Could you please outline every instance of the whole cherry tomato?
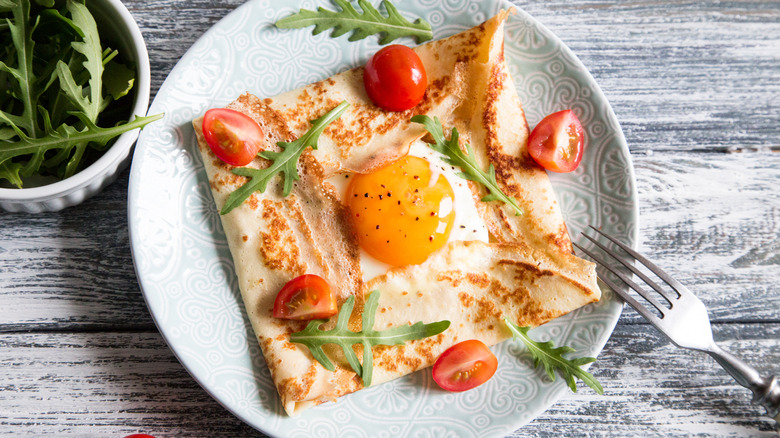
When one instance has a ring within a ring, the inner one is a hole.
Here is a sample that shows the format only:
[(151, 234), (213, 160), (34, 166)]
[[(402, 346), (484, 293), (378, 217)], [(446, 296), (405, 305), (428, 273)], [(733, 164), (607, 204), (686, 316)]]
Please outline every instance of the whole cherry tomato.
[(240, 112), (225, 108), (216, 108), (206, 111), (203, 120), (203, 133), (207, 143), (216, 156), (226, 163), (235, 166), (244, 166), (251, 162), (264, 145), (265, 141), (261, 128), (252, 118)]
[(303, 320), (325, 318), (335, 315), (338, 311), (335, 297), (328, 283), (322, 278), (316, 275), (309, 274), (298, 277), (288, 282), (279, 292), (274, 303), (273, 316), (277, 318)]
[(497, 358), (483, 342), (475, 339), (461, 342), (452, 346), (439, 356), (433, 366), (432, 373), (434, 381), (443, 389), (456, 392), (468, 390), (478, 386), (490, 379), (497, 369)]
[(427, 85), (427, 77), (424, 66), (418, 55), (411, 49), (402, 45), (390, 45), (379, 50), (366, 64), (363, 77), (365, 88), (371, 100), (379, 107), (389, 111), (404, 111), (417, 105), (422, 99), (425, 93)]
[(584, 132), (580, 122), (572, 110), (564, 110), (546, 116), (532, 131), (528, 141), (528, 151), (531, 157), (540, 165), (546, 169), (555, 172), (571, 172), (577, 168), (582, 158), (584, 149)]

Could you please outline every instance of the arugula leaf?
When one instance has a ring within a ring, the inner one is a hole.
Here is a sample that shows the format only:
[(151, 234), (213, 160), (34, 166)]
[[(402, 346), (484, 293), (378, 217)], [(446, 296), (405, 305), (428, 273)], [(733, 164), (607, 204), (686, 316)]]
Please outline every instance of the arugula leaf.
[(444, 155), (444, 161), (449, 164), (460, 167), (461, 171), (457, 174), (462, 178), (480, 183), (487, 189), (488, 194), (481, 199), (485, 202), (500, 201), (508, 205), (515, 210), (516, 216), (524, 213), (514, 198), (507, 195), (500, 188), (496, 180), (494, 167), (491, 163), (487, 172), (481, 170), (475, 159), (473, 150), (469, 144), (465, 143), (466, 153), (462, 151), (458, 140), (459, 136), (457, 129), (453, 127), (450, 141), (445, 140), (443, 129), (438, 117), (432, 119), (426, 115), (418, 115), (411, 118), (412, 122), (423, 124), (433, 138), (435, 143), (428, 145), (434, 150)]
[(135, 78), (135, 72), (122, 64), (115, 62), (110, 62), (105, 66), (103, 82), (106, 90), (113, 100), (117, 100), (130, 92), (134, 84)]
[(58, 9), (44, 9), (40, 14), (42, 26), (53, 25), (58, 25), (72, 35), (77, 35), (82, 38), (84, 37), (83, 31), (70, 19), (62, 15)]
[(33, 50), (35, 45), (32, 36), (37, 21), (30, 23), (30, 5), (28, 0), (22, 0), (9, 5), (14, 19), (7, 21), (13, 43), (16, 50), (16, 67), (10, 67), (4, 62), (0, 61), (0, 72), (5, 72), (11, 75), (16, 81), (14, 85), (17, 89), (18, 97), (23, 107), (22, 113), (16, 124), (26, 130), (29, 135), (37, 136), (40, 130), (36, 115), (36, 111), (38, 95), (35, 89), (37, 79), (33, 71)]
[(11, 128), (0, 128), (0, 141), (7, 140), (13, 138), (17, 135), (15, 131)]
[(259, 169), (244, 167), (232, 169), (233, 174), (250, 178), (243, 186), (231, 193), (221, 211), (223, 215), (228, 213), (243, 203), (250, 195), (256, 191), (264, 192), (268, 184), (277, 174), (281, 174), (284, 181), (283, 196), (288, 196), (292, 189), (293, 182), (299, 179), (297, 168), (298, 159), (305, 149), (310, 146), (317, 150), (317, 142), (321, 134), (329, 124), (340, 117), (350, 104), (344, 101), (321, 117), (309, 122), (313, 125), (304, 135), (292, 142), (276, 142), (283, 150), (279, 152), (267, 151), (261, 151), (258, 155), (272, 162), (268, 167)]
[(316, 35), (328, 29), (334, 28), (329, 36), (336, 38), (352, 30), (353, 32), (348, 41), (356, 41), (372, 35), (382, 33), (379, 45), (385, 45), (400, 37), (413, 37), (418, 44), (433, 38), (431, 27), (429, 23), (423, 19), (419, 18), (413, 23), (401, 16), (396, 7), (389, 0), (382, 0), (388, 16), (384, 17), (379, 11), (366, 0), (358, 0), (358, 4), (364, 13), (360, 14), (348, 0), (332, 0), (342, 11), (331, 11), (321, 7), (316, 11), (301, 9), (298, 13), (283, 18), (275, 23), (277, 28), (301, 28), (314, 25), (313, 35)]
[(103, 50), (100, 43), (96, 22), (87, 9), (85, 5), (69, 0), (66, 6), (72, 17), (72, 24), (82, 31), (83, 36), (82, 41), (73, 41), (70, 46), (84, 56), (83, 66), (89, 74), (88, 82), (89, 86), (88, 95), (84, 93), (81, 86), (76, 83), (67, 64), (61, 61), (57, 65), (57, 72), (63, 90), (71, 101), (94, 123), (97, 119), (98, 115), (103, 108), (102, 84), (103, 66)]
[(61, 125), (55, 130), (51, 130), (45, 137), (33, 138), (26, 135), (20, 131), (16, 132), (20, 138), (11, 145), (0, 148), (0, 164), (4, 163), (12, 158), (29, 154), (42, 150), (46, 151), (56, 149), (68, 148), (81, 143), (88, 143), (93, 142), (99, 145), (105, 145), (113, 138), (125, 132), (142, 127), (163, 117), (163, 113), (146, 117), (136, 116), (131, 122), (108, 128), (102, 128), (95, 125), (82, 115), (82, 122), (86, 125), (86, 129), (80, 131), (72, 126), (65, 124)]
[(22, 181), (20, 176), (20, 172), (23, 166), (19, 163), (15, 163), (8, 161), (0, 163), (0, 179), (6, 179), (12, 184), (20, 188), (22, 187)]
[(12, 0), (0, 0), (0, 11), (10, 10), (12, 8), (17, 4)]
[[(366, 300), (362, 317), (362, 329), (359, 333), (348, 330), (348, 322), (354, 306), (354, 296), (350, 296), (344, 303), (339, 312), (336, 327), (326, 332), (318, 328), (328, 320), (312, 320), (304, 330), (294, 333), (290, 337), (291, 342), (302, 344), (308, 347), (313, 357), (328, 370), (334, 371), (335, 367), (325, 354), (321, 346), (327, 344), (335, 344), (341, 347), (350, 365), (357, 375), (361, 377), (365, 387), (371, 386), (373, 367), (373, 356), (372, 347), (378, 345), (401, 345), (408, 341), (422, 339), (442, 333), (450, 326), (450, 321), (445, 320), (427, 324), (418, 322), (410, 326), (404, 325), (395, 327), (382, 331), (378, 331), (373, 329), (379, 297), (379, 291), (373, 291)], [(363, 361), (362, 366), (352, 348), (353, 344), (361, 344), (363, 348)]]
[(597, 361), (592, 357), (583, 357), (571, 359), (566, 359), (561, 355), (575, 351), (572, 347), (565, 346), (554, 348), (553, 341), (543, 342), (533, 341), (528, 335), (529, 327), (519, 327), (505, 317), (505, 322), (515, 338), (520, 338), (529, 350), (534, 360), (534, 367), (538, 367), (541, 362), (550, 379), (555, 382), (555, 369), (561, 374), (571, 390), (576, 393), (577, 387), (573, 376), (578, 377), (598, 394), (603, 395), (603, 388), (593, 375), (580, 368), (580, 366)]

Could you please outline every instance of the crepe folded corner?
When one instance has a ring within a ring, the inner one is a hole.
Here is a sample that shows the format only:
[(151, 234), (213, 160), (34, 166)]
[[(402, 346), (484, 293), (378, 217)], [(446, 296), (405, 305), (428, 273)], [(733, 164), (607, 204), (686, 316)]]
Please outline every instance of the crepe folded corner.
[[(450, 327), (440, 335), (400, 345), (376, 347), (373, 351), (373, 383), (378, 384), (432, 365), (439, 354), (459, 341), (478, 338), (490, 346), (510, 337), (504, 317), (522, 326), (537, 326), (601, 298), (593, 263), (574, 257), (567, 230), (547, 174), (528, 156), (526, 145), (529, 132), (522, 107), (504, 60), (503, 26), (509, 12), (505, 11), (470, 30), (413, 48), (423, 62), (429, 79), (424, 101), (405, 112), (387, 112), (375, 106), (364, 91), (362, 66), (268, 99), (245, 94), (227, 106), (251, 116), (261, 127), (272, 151), (278, 141), (293, 141), (309, 129), (310, 123), (346, 100), (351, 106), (322, 132), (317, 149), (304, 152), (298, 163), (300, 177), (289, 196), (283, 197), (280, 178), (273, 179), (264, 192), (255, 192), (241, 205), (221, 217), (246, 310), (286, 412), (292, 416), (309, 407), (361, 389), (364, 384), (335, 348), (327, 351), (335, 365), (335, 371), (326, 370), (303, 345), (290, 343), (290, 334), (304, 329), (306, 322), (277, 319), (271, 316), (275, 297), (284, 284), (302, 274), (316, 274), (329, 281), (340, 305), (353, 295), (357, 302), (349, 327), (360, 331), (362, 304), (369, 291), (381, 291), (375, 330), (418, 322), (451, 321)], [(445, 128), (457, 127), (462, 144), (470, 143), (481, 167), (494, 166), (501, 189), (517, 200), (524, 213), (520, 215), (500, 202), (481, 202), (485, 189), (469, 181), (478, 210), (489, 231), (490, 243), (475, 241), (452, 241), (418, 265), (395, 268), (365, 283), (362, 279), (358, 243), (350, 222), (348, 209), (327, 178), (345, 172), (366, 173), (407, 155), (411, 144), (428, 134), (422, 125), (409, 121), (417, 113), (438, 117)], [(193, 122), (199, 147), (217, 208), (221, 209), (230, 194), (247, 180), (230, 172), (233, 168), (217, 158), (204, 140), (201, 117)], [(257, 158), (248, 166), (260, 168), (268, 165), (264, 158)]]

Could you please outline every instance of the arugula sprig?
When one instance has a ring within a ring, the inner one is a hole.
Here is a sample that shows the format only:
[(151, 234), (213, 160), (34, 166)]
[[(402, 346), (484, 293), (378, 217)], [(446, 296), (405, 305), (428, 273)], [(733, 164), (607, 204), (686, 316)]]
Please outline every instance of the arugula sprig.
[(433, 38), (431, 27), (429, 23), (423, 19), (419, 18), (412, 23), (401, 16), (396, 7), (388, 0), (383, 1), (388, 16), (384, 17), (379, 11), (366, 0), (358, 0), (358, 4), (363, 12), (359, 13), (348, 0), (332, 0), (342, 10), (338, 11), (331, 11), (321, 7), (316, 11), (302, 9), (297, 13), (283, 18), (275, 23), (277, 28), (301, 28), (314, 25), (313, 35), (315, 35), (332, 28), (331, 37), (336, 38), (348, 32), (353, 31), (348, 41), (354, 41), (366, 38), (371, 35), (382, 33), (379, 45), (385, 45), (400, 37), (414, 37), (418, 44)]
[(519, 338), (526, 346), (534, 359), (534, 368), (542, 364), (551, 381), (555, 381), (555, 369), (560, 373), (572, 391), (576, 392), (577, 388), (574, 377), (578, 377), (600, 395), (603, 394), (603, 388), (593, 375), (579, 367), (597, 361), (592, 357), (583, 357), (571, 359), (564, 358), (563, 354), (575, 351), (572, 347), (566, 346), (554, 348), (553, 341), (541, 342), (533, 341), (528, 335), (529, 327), (520, 327), (505, 318), (505, 323), (515, 338)]
[[(291, 342), (302, 344), (308, 347), (313, 357), (328, 370), (334, 371), (335, 367), (323, 351), (322, 346), (326, 344), (335, 344), (341, 347), (351, 367), (363, 381), (365, 387), (369, 387), (372, 381), (373, 363), (373, 356), (372, 347), (378, 345), (400, 345), (408, 341), (422, 339), (442, 333), (450, 326), (450, 321), (445, 320), (427, 324), (418, 322), (410, 326), (404, 325), (395, 327), (382, 331), (373, 330), (373, 327), (380, 294), (379, 291), (372, 291), (366, 301), (362, 317), (362, 330), (356, 333), (348, 329), (348, 322), (354, 306), (354, 296), (350, 296), (344, 303), (339, 312), (336, 327), (330, 330), (324, 331), (319, 328), (328, 320), (312, 320), (303, 331), (293, 333), (290, 337)], [(363, 348), (363, 361), (362, 366), (352, 346), (356, 344), (361, 344)]]
[(233, 174), (250, 178), (245, 184), (230, 194), (221, 211), (223, 215), (228, 213), (243, 203), (250, 195), (256, 191), (264, 192), (268, 184), (277, 174), (281, 174), (284, 181), (283, 194), (286, 198), (291, 191), (294, 181), (299, 179), (297, 164), (299, 158), (306, 148), (310, 146), (317, 150), (317, 143), (321, 134), (329, 124), (340, 117), (350, 104), (344, 101), (321, 117), (310, 122), (312, 126), (304, 135), (292, 142), (276, 142), (283, 150), (279, 152), (263, 151), (257, 155), (271, 161), (270, 166), (260, 169), (245, 167), (232, 169)]
[[(19, 137), (13, 144), (0, 149), (0, 163), (8, 165), (13, 163), (8, 159), (15, 156), (30, 154), (39, 151), (46, 151), (59, 149), (66, 150), (77, 144), (96, 143), (96, 147), (105, 146), (113, 138), (125, 132), (142, 127), (151, 122), (162, 118), (164, 114), (158, 114), (146, 117), (135, 117), (131, 122), (108, 128), (99, 127), (84, 117), (83, 121), (88, 129), (80, 131), (71, 126), (64, 124), (56, 129), (47, 129), (48, 133), (45, 137), (33, 138), (28, 136), (21, 130), (16, 131)], [(0, 122), (4, 119), (0, 114)], [(57, 160), (55, 156), (49, 160)]]
[(458, 166), (461, 170), (457, 176), (482, 184), (489, 193), (481, 199), (485, 202), (500, 201), (508, 205), (514, 210), (516, 215), (523, 214), (523, 210), (514, 198), (505, 194), (501, 189), (496, 179), (494, 166), (490, 164), (488, 171), (484, 172), (479, 166), (476, 161), (473, 150), (469, 144), (465, 143), (466, 153), (461, 150), (459, 142), (459, 135), (457, 129), (453, 127), (450, 140), (445, 139), (443, 128), (437, 116), (433, 119), (426, 115), (418, 115), (411, 118), (412, 122), (423, 124), (435, 141), (428, 145), (434, 150), (442, 154), (445, 162), (454, 166)]

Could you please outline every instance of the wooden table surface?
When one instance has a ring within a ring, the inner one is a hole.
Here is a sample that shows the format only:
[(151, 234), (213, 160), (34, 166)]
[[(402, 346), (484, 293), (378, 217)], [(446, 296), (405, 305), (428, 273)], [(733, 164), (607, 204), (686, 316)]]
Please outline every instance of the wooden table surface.
[[(578, 56), (600, 84), (621, 122), (635, 166), (640, 208), (639, 249), (693, 290), (709, 307), (715, 338), (727, 350), (749, 361), (765, 374), (780, 374), (780, 135), (780, 1), (732, 0), (723, 2), (578, 0), (515, 2), (557, 34)], [(118, 436), (145, 431), (158, 437), (261, 436), (223, 408), (194, 381), (171, 353), (154, 325), (137, 284), (128, 239), (127, 194), (128, 170), (108, 189), (83, 204), (61, 212), (36, 215), (0, 212), (0, 433), (9, 435)], [(587, 388), (568, 395), (512, 436), (777, 436), (778, 426), (750, 402), (750, 392), (736, 384), (708, 355), (676, 349), (633, 311), (627, 308), (596, 364), (590, 369), (606, 389), (602, 397)], [(124, 0), (145, 36), (151, 60), (153, 96), (176, 62), (202, 33), (240, 4), (240, 0)]]

